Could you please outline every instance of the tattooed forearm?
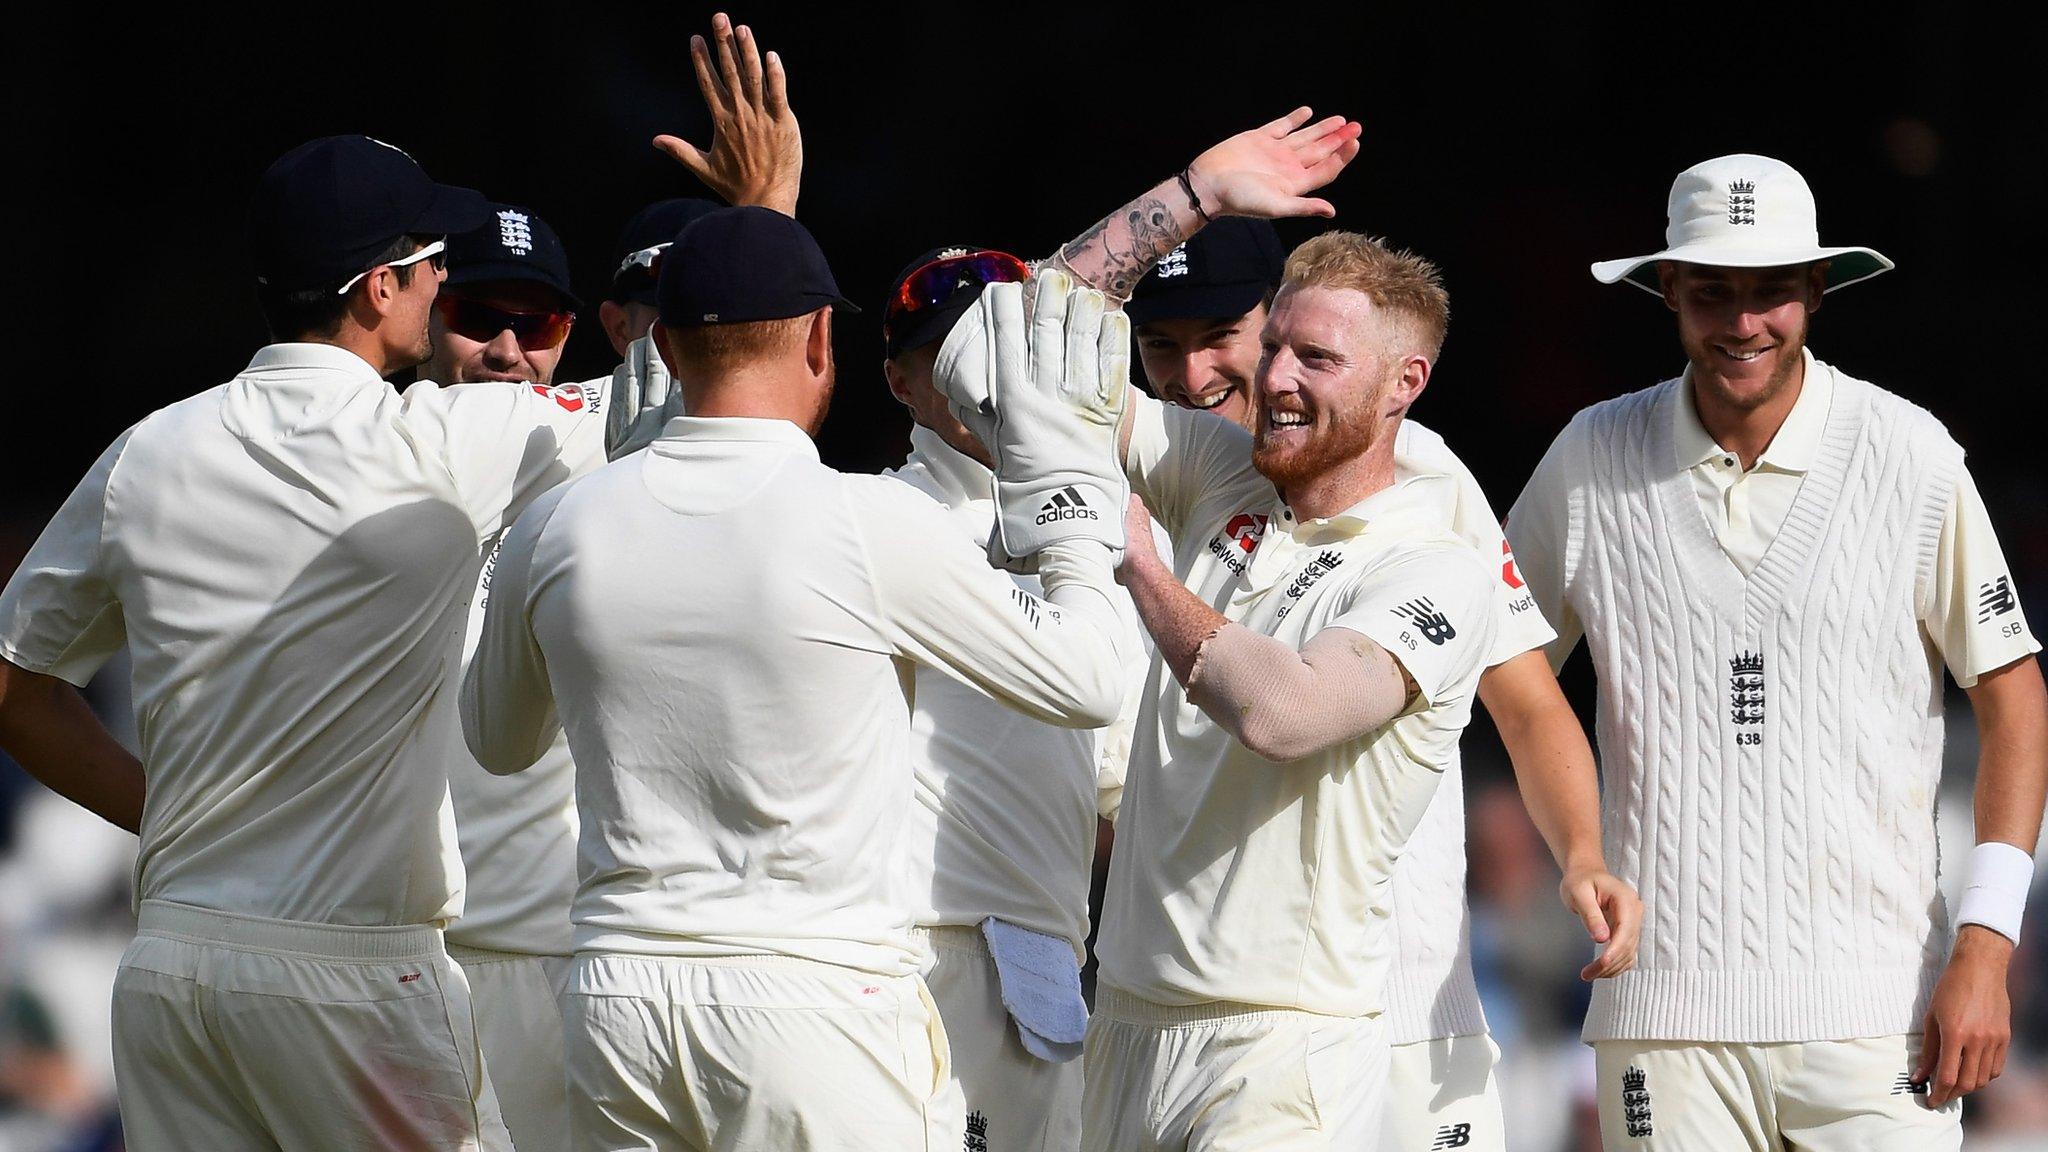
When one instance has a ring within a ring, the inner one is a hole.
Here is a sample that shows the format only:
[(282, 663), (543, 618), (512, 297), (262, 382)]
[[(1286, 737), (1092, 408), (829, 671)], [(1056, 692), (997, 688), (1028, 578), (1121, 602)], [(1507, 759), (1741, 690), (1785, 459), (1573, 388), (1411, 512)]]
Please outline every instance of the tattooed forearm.
[(1191, 208), (1176, 207), (1168, 193), (1176, 182), (1168, 180), (1087, 229), (1061, 249), (1056, 258), (1083, 283), (1089, 284), (1119, 301), (1127, 300), (1144, 273), (1200, 228), (1200, 221)]

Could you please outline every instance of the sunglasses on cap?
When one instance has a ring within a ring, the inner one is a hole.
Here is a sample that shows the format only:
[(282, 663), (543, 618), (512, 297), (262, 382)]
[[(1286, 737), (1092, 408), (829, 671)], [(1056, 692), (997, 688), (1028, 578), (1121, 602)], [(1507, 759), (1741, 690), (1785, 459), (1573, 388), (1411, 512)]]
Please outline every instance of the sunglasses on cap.
[(558, 347), (566, 340), (575, 317), (573, 311), (559, 310), (530, 312), (509, 310), (459, 296), (443, 295), (436, 299), (436, 307), (448, 331), (473, 341), (487, 344), (508, 329), (513, 333), (520, 349), (530, 352), (544, 351)]
[(380, 267), (399, 268), (430, 260), (436, 272), (446, 267), (446, 243), (444, 238), (434, 240), (408, 256), (373, 266), (352, 277), (337, 290), (337, 295), (345, 295), (354, 286)]
[(667, 241), (630, 253), (623, 258), (613, 276), (614, 284), (627, 278), (644, 276), (648, 282), (658, 281), (664, 255), (672, 242)]
[(945, 305), (961, 291), (997, 283), (1022, 282), (1030, 277), (1029, 265), (1017, 257), (996, 250), (978, 250), (963, 254), (936, 259), (917, 268), (908, 276), (889, 302), (885, 311), (883, 327), (885, 341), (893, 343), (895, 331), (921, 314)]

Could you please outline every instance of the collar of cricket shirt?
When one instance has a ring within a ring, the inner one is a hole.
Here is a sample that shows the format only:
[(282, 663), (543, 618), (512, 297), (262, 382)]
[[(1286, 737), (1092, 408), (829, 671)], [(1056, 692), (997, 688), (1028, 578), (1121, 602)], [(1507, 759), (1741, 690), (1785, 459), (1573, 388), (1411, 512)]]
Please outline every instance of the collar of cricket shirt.
[[(1804, 474), (1812, 467), (1822, 440), (1835, 391), (1831, 368), (1814, 357), (1810, 349), (1803, 349), (1804, 371), (1800, 395), (1775, 436), (1758, 459), (1757, 466), (1785, 473)], [(1681, 472), (1728, 454), (1702, 425), (1691, 392), (1691, 368), (1687, 369), (1671, 396), (1674, 464)]]

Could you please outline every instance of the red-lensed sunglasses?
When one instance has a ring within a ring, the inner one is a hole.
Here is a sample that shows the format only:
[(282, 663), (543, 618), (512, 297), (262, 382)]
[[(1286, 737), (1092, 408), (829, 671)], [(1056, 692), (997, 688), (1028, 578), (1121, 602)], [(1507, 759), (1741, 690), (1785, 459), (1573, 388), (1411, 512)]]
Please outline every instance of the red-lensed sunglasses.
[(891, 299), (885, 311), (883, 327), (885, 341), (893, 344), (896, 330), (919, 314), (944, 305), (962, 290), (998, 283), (1022, 282), (1029, 278), (1030, 267), (1018, 257), (996, 250), (978, 250), (931, 261), (914, 270)]
[(559, 346), (566, 340), (575, 317), (575, 312), (564, 310), (531, 312), (509, 310), (459, 296), (443, 295), (436, 299), (436, 306), (448, 330), (467, 339), (486, 344), (505, 331), (512, 331), (520, 348), (529, 352), (550, 350)]

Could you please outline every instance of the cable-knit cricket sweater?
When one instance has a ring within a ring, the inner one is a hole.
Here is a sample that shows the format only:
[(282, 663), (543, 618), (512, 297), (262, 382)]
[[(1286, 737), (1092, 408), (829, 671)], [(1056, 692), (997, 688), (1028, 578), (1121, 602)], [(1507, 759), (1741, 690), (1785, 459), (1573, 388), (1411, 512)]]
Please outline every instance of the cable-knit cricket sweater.
[[(1603, 832), (1609, 863), (1642, 894), (1647, 914), (1636, 969), (1596, 986), (1584, 1038), (1754, 1043), (1856, 1038), (1917, 1031), (1950, 937), (1939, 887), (1935, 803), (1943, 740), (1940, 657), (1921, 630), (1943, 518), (1962, 475), (1963, 453), (1931, 414), (1878, 388), (1834, 371), (1834, 394), (1816, 458), (1770, 547), (1747, 577), (1724, 553), (1673, 450), (1670, 404), (1686, 402), (1683, 378), (1585, 409), (1556, 440), (1509, 519), (1509, 537), (1540, 603), (1568, 604), (1584, 624), (1599, 683), (1597, 733), (1603, 768)], [(1549, 573), (1530, 554), (1556, 554)]]

